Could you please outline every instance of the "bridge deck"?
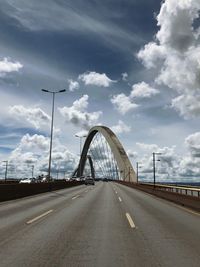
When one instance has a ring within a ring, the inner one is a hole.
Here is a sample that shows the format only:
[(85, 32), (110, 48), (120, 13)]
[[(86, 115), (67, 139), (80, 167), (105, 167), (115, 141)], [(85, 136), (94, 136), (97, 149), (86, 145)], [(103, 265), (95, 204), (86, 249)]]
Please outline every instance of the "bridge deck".
[(122, 185), (110, 182), (99, 182), (94, 186), (81, 186), (43, 194), (18, 200), (5, 202), (0, 204), (0, 247), (1, 267), (6, 266), (85, 266), (89, 267), (100, 266), (166, 266), (199, 266), (200, 258), (200, 248), (199, 244), (200, 236), (200, 214), (188, 210), (166, 201)]

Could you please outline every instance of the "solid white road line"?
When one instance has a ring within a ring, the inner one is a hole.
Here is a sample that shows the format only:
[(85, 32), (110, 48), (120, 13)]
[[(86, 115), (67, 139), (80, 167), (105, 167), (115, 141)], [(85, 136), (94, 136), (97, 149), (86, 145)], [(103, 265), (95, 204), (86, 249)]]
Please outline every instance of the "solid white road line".
[(122, 201), (122, 200), (119, 196), (118, 198), (121, 203)]
[(26, 222), (26, 224), (30, 224), (40, 219), (45, 216), (46, 216), (54, 211), (52, 210), (48, 210), (48, 211), (30, 220)]
[(126, 213), (126, 217), (129, 223), (131, 228), (135, 228), (135, 225), (129, 213)]
[(72, 201), (73, 200), (77, 198), (81, 196), (79, 195), (72, 197)]

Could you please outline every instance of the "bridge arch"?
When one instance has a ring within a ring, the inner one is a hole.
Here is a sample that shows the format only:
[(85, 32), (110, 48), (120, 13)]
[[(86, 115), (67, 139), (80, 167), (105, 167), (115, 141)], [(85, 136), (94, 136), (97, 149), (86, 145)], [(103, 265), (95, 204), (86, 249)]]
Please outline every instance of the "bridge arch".
[(131, 163), (122, 145), (117, 137), (113, 132), (112, 130), (105, 126), (95, 126), (91, 128), (85, 141), (81, 155), (77, 172), (77, 176), (82, 176), (87, 158), (88, 151), (91, 143), (95, 135), (98, 133), (102, 134), (106, 140), (114, 156), (117, 163), (120, 175), (119, 179), (121, 180), (128, 181), (136, 182), (136, 175)]

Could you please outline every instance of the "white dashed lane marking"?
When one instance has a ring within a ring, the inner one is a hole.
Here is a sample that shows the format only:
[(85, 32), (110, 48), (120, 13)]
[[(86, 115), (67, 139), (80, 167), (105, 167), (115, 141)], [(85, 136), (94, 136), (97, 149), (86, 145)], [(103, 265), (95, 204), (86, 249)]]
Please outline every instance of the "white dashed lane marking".
[(129, 213), (126, 213), (126, 217), (129, 223), (131, 228), (135, 228), (135, 225)]
[(26, 224), (30, 224), (44, 217), (53, 212), (53, 210), (49, 210), (40, 215), (26, 222)]
[(81, 196), (79, 195), (75, 195), (77, 196), (72, 197), (72, 201), (73, 200), (77, 198)]

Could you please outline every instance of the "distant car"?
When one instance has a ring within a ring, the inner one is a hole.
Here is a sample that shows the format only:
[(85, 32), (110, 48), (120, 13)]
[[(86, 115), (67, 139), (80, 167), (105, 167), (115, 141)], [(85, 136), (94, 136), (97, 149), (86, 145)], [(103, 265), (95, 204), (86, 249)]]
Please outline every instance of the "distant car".
[(72, 181), (77, 181), (77, 177), (75, 176), (71, 176), (73, 177), (69, 180)]
[(95, 182), (93, 178), (91, 177), (86, 177), (85, 180), (85, 185), (95, 185)]
[(20, 179), (19, 183), (27, 183), (28, 184), (35, 183), (35, 179), (33, 178), (25, 178), (21, 180)]
[(108, 179), (106, 178), (103, 179), (104, 182), (108, 182)]
[(85, 176), (81, 176), (80, 179), (81, 181), (85, 181)]
[(70, 179), (73, 181), (79, 181), (77, 182), (84, 181), (85, 180), (85, 176), (82, 176), (78, 177), (74, 176)]
[(41, 180), (41, 182), (48, 182), (47, 177), (43, 177)]

